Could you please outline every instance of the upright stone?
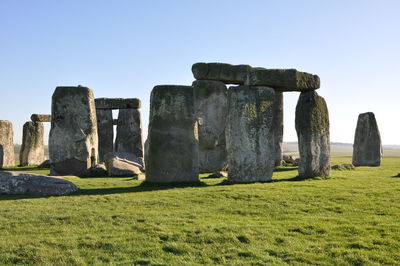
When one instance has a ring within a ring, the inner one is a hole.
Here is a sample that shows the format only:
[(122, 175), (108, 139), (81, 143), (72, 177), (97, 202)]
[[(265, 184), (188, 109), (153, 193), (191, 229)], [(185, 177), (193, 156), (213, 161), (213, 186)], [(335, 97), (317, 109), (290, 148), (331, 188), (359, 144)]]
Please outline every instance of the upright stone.
[(321, 177), (328, 177), (330, 174), (330, 148), (329, 125), (329, 115), (326, 103), (323, 97), (319, 96), (315, 91), (301, 92), (296, 108), (296, 114), (295, 123), (298, 139), (300, 159), (298, 171), (300, 177), (306, 178)]
[(151, 94), (150, 107), (150, 113), (145, 163), (146, 167), (146, 181), (151, 182), (165, 183), (174, 182), (199, 182), (198, 159), (198, 142), (197, 129), (195, 115), (195, 107), (193, 91), (193, 87), (187, 86), (163, 85), (165, 86), (155, 86)]
[(79, 86), (77, 87), (57, 87), (52, 98), (52, 120), (49, 141), (49, 147), (51, 166), (51, 171), (53, 175), (75, 175), (79, 176), (84, 175), (89, 168), (96, 165), (98, 160), (98, 139), (96, 113), (93, 93), (91, 89)]
[(133, 154), (143, 160), (143, 149), (142, 132), (140, 111), (137, 109), (120, 109), (119, 111), (117, 129), (117, 134), (115, 144), (115, 151), (118, 152), (129, 153)]
[(40, 165), (44, 160), (44, 128), (43, 123), (39, 122), (38, 123), (34, 122), (26, 122), (23, 127), (23, 136), (21, 148), (20, 153), (20, 166), (36, 165)]
[(12, 124), (10, 121), (4, 120), (0, 120), (0, 168), (5, 167), (14, 166), (15, 164), (14, 144), (13, 139), (13, 129)]
[(353, 149), (353, 156), (352, 161), (354, 166), (380, 166), (382, 153), (382, 147), (380, 134), (376, 120), (374, 114), (370, 112), (359, 114), (355, 135)]
[(113, 152), (114, 146), (114, 138), (113, 121), (113, 117), (112, 110), (110, 109), (96, 109), (97, 120), (98, 134), (98, 144), (99, 159), (102, 163), (104, 160), (104, 156), (108, 153)]
[(275, 93), (273, 89), (268, 87), (261, 87), (240, 86), (236, 87), (231, 87), (228, 91), (229, 102), (227, 130), (226, 134), (227, 138), (228, 159), (229, 163), (228, 177), (229, 181), (237, 183), (260, 182), (268, 181), (272, 179), (275, 157), (275, 147), (273, 123)]
[(196, 108), (196, 117), (198, 122), (199, 152), (199, 169), (200, 173), (205, 173), (216, 172), (227, 168), (227, 157), (225, 131), (227, 115), (228, 100), (227, 97), (227, 89), (224, 83), (216, 81), (208, 81), (203, 80), (193, 82)]
[(282, 165), (283, 155), (283, 135), (284, 131), (283, 114), (283, 93), (276, 90), (275, 95), (274, 109), (273, 124), (274, 131), (275, 151), (275, 166), (280, 166)]

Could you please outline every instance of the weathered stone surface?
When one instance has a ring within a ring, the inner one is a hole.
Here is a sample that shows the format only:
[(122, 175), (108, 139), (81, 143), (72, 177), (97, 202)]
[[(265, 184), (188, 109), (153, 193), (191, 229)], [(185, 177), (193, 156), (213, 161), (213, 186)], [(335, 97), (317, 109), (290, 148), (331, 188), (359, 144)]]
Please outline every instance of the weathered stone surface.
[(275, 155), (275, 149), (273, 121), (275, 94), (274, 89), (267, 87), (261, 87), (240, 86), (236, 87), (232, 87), (228, 90), (229, 100), (229, 113), (226, 133), (229, 165), (228, 174), (228, 181), (237, 183), (260, 182), (271, 180), (274, 167)]
[(299, 176), (304, 178), (323, 177), (329, 177), (330, 173), (330, 154), (329, 119), (329, 113), (324, 98), (320, 96), (314, 91), (301, 93), (296, 107), (296, 115), (295, 122), (298, 140), (300, 159), (298, 171), (299, 171)]
[(43, 123), (39, 122), (26, 122), (23, 127), (23, 136), (21, 148), (20, 153), (20, 165), (23, 166), (33, 165), (37, 165), (41, 164), (44, 160), (44, 130)]
[(355, 168), (356, 167), (352, 164), (342, 164), (338, 165), (334, 165), (330, 168), (333, 170), (354, 170)]
[(38, 167), (39, 168), (50, 168), (51, 167), (50, 160), (46, 159), (48, 160), (43, 161)]
[(98, 143), (99, 159), (102, 163), (104, 160), (104, 155), (110, 152), (114, 152), (114, 138), (113, 121), (113, 117), (112, 110), (110, 109), (96, 109), (97, 122), (98, 132)]
[(104, 163), (102, 163), (95, 165), (88, 169), (87, 173), (84, 174), (83, 177), (104, 177), (108, 175), (106, 167)]
[(163, 85), (154, 87), (151, 94), (150, 113), (145, 163), (146, 167), (146, 182), (153, 182), (164, 183), (175, 182), (199, 182), (198, 159), (198, 135), (195, 116), (195, 105), (194, 100), (193, 87), (189, 86)]
[(320, 80), (318, 76), (304, 72), (297, 71), (296, 69), (258, 69), (249, 72), (246, 78), (245, 85), (262, 86), (268, 86), (272, 87), (276, 90), (283, 91), (306, 91), (315, 90), (320, 87)]
[(115, 142), (115, 151), (118, 152), (131, 153), (135, 155), (143, 160), (143, 149), (142, 132), (140, 111), (136, 109), (122, 109), (119, 110), (117, 130), (117, 134)]
[(114, 153), (109, 153), (105, 155), (105, 164), (108, 172), (108, 176), (116, 177), (121, 176), (131, 176), (138, 175), (144, 171), (142, 159), (133, 154), (128, 153), (116, 152), (112, 152)]
[(70, 182), (59, 178), (52, 177), (33, 174), (28, 173), (14, 172), (0, 172), (0, 194), (15, 195), (23, 195), (46, 196), (56, 196), (67, 195), (78, 190), (77, 186)]
[(234, 84), (243, 85), (246, 77), (247, 73), (253, 69), (250, 65), (234, 65), (222, 63), (195, 63), (192, 67), (192, 71), (194, 76), (196, 80), (210, 80), (219, 81), (223, 82), (227, 84)]
[(139, 99), (135, 98), (96, 98), (95, 101), (96, 109), (140, 109), (141, 107), (141, 102)]
[(14, 144), (13, 137), (13, 129), (12, 124), (10, 121), (4, 120), (0, 120), (0, 168), (5, 167), (14, 166), (15, 164)]
[(210, 81), (201, 80), (193, 82), (195, 99), (196, 115), (198, 126), (199, 150), (199, 169), (200, 173), (210, 173), (226, 169), (227, 165), (227, 157), (225, 133), (228, 103), (227, 94), (227, 89), (224, 83), (216, 81)]
[(51, 115), (43, 114), (32, 114), (31, 117), (31, 121), (34, 122), (51, 122)]
[(93, 93), (91, 89), (84, 87), (57, 87), (52, 98), (52, 120), (49, 138), (49, 149), (51, 165), (51, 171), (53, 175), (75, 175), (79, 176), (85, 174), (89, 168), (97, 164), (98, 156), (98, 141), (97, 124), (95, 107)]
[(283, 157), (282, 159), (283, 153), (283, 135), (284, 131), (283, 114), (283, 93), (281, 92), (276, 91), (275, 94), (274, 110), (273, 121), (274, 136), (275, 146), (275, 166), (280, 166), (282, 165)]
[(353, 156), (352, 161), (354, 166), (380, 166), (381, 162), (382, 152), (382, 147), (380, 134), (376, 120), (374, 114), (370, 112), (359, 114), (355, 135), (353, 147)]

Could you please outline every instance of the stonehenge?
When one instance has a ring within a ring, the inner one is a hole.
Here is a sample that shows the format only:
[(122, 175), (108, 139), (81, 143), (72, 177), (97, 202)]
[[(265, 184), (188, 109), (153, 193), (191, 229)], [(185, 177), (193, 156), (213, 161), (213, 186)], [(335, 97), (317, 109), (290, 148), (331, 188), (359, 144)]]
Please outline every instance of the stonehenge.
[(357, 166), (380, 166), (381, 162), (382, 152), (382, 147), (380, 134), (374, 113), (370, 112), (359, 114), (354, 140), (353, 149), (352, 165)]
[(195, 112), (193, 86), (164, 85), (154, 87), (151, 93), (150, 108), (150, 113), (145, 157), (146, 173), (146, 181), (152, 183), (196, 182), (199, 182), (198, 143), (198, 133)]
[(57, 87), (52, 97), (52, 117), (51, 128), (49, 138), (49, 152), (51, 167), (51, 175), (75, 175), (80, 176), (85, 174), (89, 168), (97, 164), (98, 156), (98, 140), (96, 114), (94, 98), (92, 90), (86, 87), (79, 86), (77, 87)]
[(282, 165), (283, 155), (283, 135), (284, 131), (283, 110), (283, 93), (279, 91), (275, 91), (275, 98), (273, 110), (274, 111), (273, 118), (274, 137), (275, 147), (275, 166), (280, 166)]
[(99, 144), (98, 148), (99, 152), (99, 159), (102, 163), (104, 160), (104, 156), (108, 153), (114, 151), (114, 131), (113, 127), (114, 123), (112, 109), (96, 109), (97, 122), (98, 132), (98, 140)]
[(13, 135), (13, 127), (11, 122), (6, 120), (0, 120), (0, 168), (14, 166), (15, 164), (14, 146)]
[(19, 157), (21, 166), (36, 165), (40, 165), (44, 160), (44, 127), (42, 122), (30, 122), (25, 123), (23, 127), (23, 136), (21, 148)]
[(31, 121), (34, 122), (51, 122), (51, 115), (45, 114), (32, 114), (31, 117)]
[(143, 162), (143, 147), (142, 136), (141, 115), (139, 109), (120, 109), (119, 111), (117, 127), (117, 133), (115, 141), (115, 151), (118, 152), (130, 153), (142, 159)]

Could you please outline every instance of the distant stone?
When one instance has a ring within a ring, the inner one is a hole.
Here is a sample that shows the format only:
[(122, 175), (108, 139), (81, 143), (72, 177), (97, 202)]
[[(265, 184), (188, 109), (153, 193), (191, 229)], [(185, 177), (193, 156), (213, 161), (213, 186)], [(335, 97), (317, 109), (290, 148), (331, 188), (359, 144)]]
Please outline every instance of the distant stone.
[(82, 176), (87, 177), (106, 177), (108, 174), (106, 167), (104, 163), (100, 163), (88, 169), (87, 173), (86, 173)]
[(283, 93), (281, 92), (276, 91), (275, 94), (275, 100), (273, 110), (274, 113), (273, 118), (274, 139), (275, 145), (275, 166), (281, 166), (282, 164), (283, 158), (282, 160), (283, 152), (283, 135), (284, 131), (283, 114)]
[(31, 117), (32, 122), (51, 122), (51, 115), (43, 114), (32, 114)]
[(0, 172), (0, 194), (13, 195), (22, 195), (45, 196), (58, 196), (67, 195), (78, 190), (77, 186), (70, 182), (66, 180), (58, 178), (46, 176), (27, 173), (15, 172)]
[(228, 177), (228, 174), (226, 172), (218, 171), (220, 172), (215, 172), (211, 174), (208, 176), (206, 177), (209, 178), (217, 178)]
[(196, 117), (198, 124), (199, 150), (199, 169), (200, 173), (208, 173), (222, 170), (227, 167), (227, 157), (225, 133), (226, 122), (228, 111), (228, 106), (227, 89), (224, 83), (217, 81), (210, 81), (200, 80), (193, 82), (196, 110)]
[(97, 164), (98, 154), (98, 139), (96, 115), (93, 93), (91, 89), (84, 87), (57, 87), (52, 98), (52, 120), (49, 138), (49, 150), (51, 165), (51, 171), (52, 175), (75, 175), (80, 176), (85, 174), (89, 168)]
[(96, 98), (95, 101), (96, 109), (140, 109), (141, 107), (141, 102), (139, 99), (135, 98)]
[(144, 155), (143, 154), (142, 128), (141, 121), (141, 115), (139, 110), (135, 109), (123, 109), (119, 111), (118, 118), (117, 133), (115, 141), (115, 151), (118, 152), (131, 153), (143, 160)]
[(108, 176), (114, 177), (133, 176), (141, 174), (144, 170), (143, 165), (143, 161), (138, 157), (133, 154), (116, 152), (106, 154), (104, 158), (106, 167), (108, 172)]
[(105, 154), (109, 153), (114, 151), (114, 138), (113, 117), (112, 110), (110, 109), (96, 109), (97, 122), (98, 132), (98, 141), (99, 159), (101, 163), (102, 161), (103, 163)]
[(228, 91), (229, 99), (229, 111), (227, 127), (227, 144), (229, 165), (228, 176), (228, 180), (235, 183), (262, 182), (271, 180), (274, 167), (275, 157), (275, 148), (273, 122), (275, 96), (275, 92), (272, 88), (264, 87), (237, 86), (239, 87), (230, 87)]
[(382, 147), (380, 134), (376, 120), (374, 114), (370, 112), (359, 114), (355, 135), (353, 147), (353, 157), (352, 161), (354, 166), (380, 166), (381, 162), (382, 152)]
[(48, 159), (44, 161), (37, 167), (40, 168), (50, 168), (51, 167), (50, 163), (50, 159), (49, 161)]
[(297, 71), (296, 69), (257, 69), (249, 72), (246, 78), (245, 84), (255, 86), (268, 86), (280, 91), (309, 91), (318, 89), (320, 86), (320, 80), (318, 76), (304, 72)]
[(234, 65), (222, 63), (195, 63), (192, 67), (192, 71), (194, 76), (196, 80), (207, 80), (220, 81), (226, 84), (234, 84), (243, 85), (246, 77), (247, 73), (253, 69), (250, 65)]
[(296, 108), (296, 114), (295, 123), (298, 139), (300, 159), (298, 171), (300, 177), (306, 178), (321, 177), (329, 177), (330, 173), (330, 150), (329, 127), (329, 116), (327, 106), (324, 99), (314, 91), (301, 92)]
[(338, 165), (334, 165), (330, 168), (333, 170), (354, 170), (355, 168), (356, 167), (352, 164), (342, 164)]
[(284, 161), (289, 164), (295, 164), (297, 159), (299, 158), (295, 158), (291, 155), (283, 155), (283, 161)]
[(14, 144), (13, 137), (13, 127), (11, 122), (6, 120), (0, 120), (0, 168), (14, 166), (15, 164)]
[(44, 160), (44, 130), (43, 123), (39, 122), (26, 122), (23, 127), (23, 136), (21, 148), (20, 153), (20, 165), (23, 166), (33, 165), (37, 165), (41, 164)]
[(150, 111), (150, 115), (146, 148), (145, 164), (146, 168), (146, 181), (154, 183), (195, 182), (199, 182), (198, 143), (198, 132), (196, 124), (194, 95), (192, 86), (165, 85), (154, 87), (151, 94)]

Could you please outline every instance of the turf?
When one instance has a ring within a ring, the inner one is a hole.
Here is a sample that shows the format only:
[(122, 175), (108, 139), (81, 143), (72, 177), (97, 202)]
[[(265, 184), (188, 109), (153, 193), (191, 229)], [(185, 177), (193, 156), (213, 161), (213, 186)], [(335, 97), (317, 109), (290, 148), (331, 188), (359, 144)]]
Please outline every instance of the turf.
[[(328, 180), (300, 180), (296, 178), (297, 169), (293, 167), (283, 167), (276, 170), (273, 182), (251, 184), (229, 185), (222, 179), (203, 179), (200, 185), (151, 186), (130, 178), (87, 178), (67, 177), (82, 189), (74, 195), (62, 197), (46, 197), (0, 196), (0, 264), (80, 265), (86, 264), (149, 265), (189, 265), (208, 264), (245, 265), (320, 264), (358, 265), (397, 264), (400, 260), (400, 178), (395, 177), (400, 171), (400, 157), (385, 157), (381, 167), (372, 168), (360, 167), (353, 171), (332, 171), (332, 178)], [(16, 168), (15, 170), (46, 174), (50, 171), (34, 168)], [(350, 157), (333, 158), (333, 164), (352, 162)]]

